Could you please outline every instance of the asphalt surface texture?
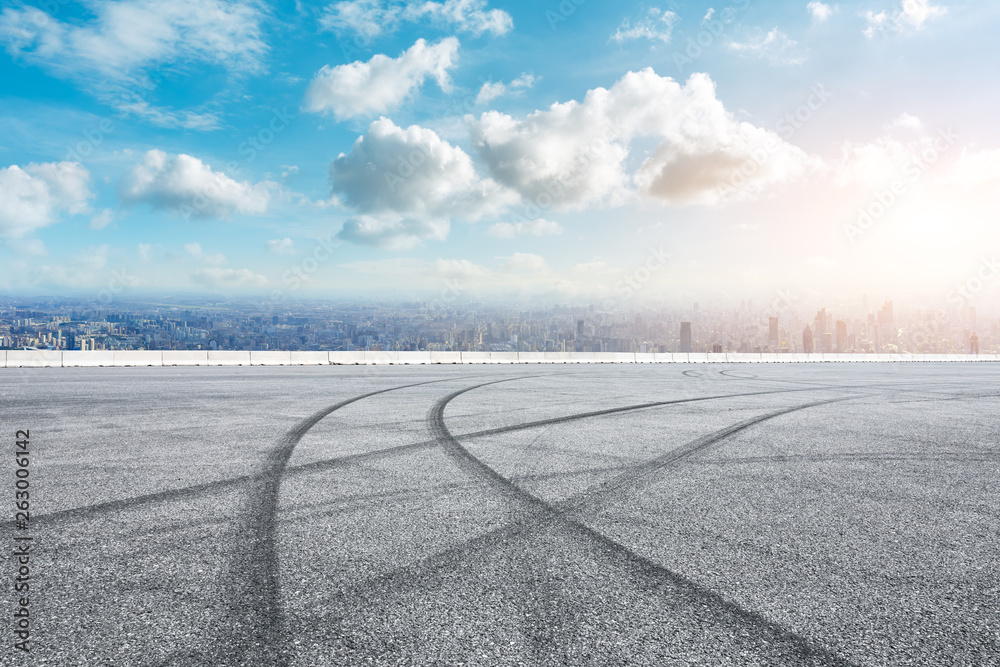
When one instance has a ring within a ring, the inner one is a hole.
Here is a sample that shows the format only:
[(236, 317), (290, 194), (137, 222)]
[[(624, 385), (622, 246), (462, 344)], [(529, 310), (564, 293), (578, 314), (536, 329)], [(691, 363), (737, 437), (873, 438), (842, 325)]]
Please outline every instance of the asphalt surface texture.
[(1000, 364), (834, 364), (820, 364), (20, 369), (0, 370), (4, 455), (0, 479), (7, 501), (4, 544), (13, 544), (14, 433), (31, 430), (31, 653), (13, 649), (14, 559), (1, 566), (6, 620), (0, 664), (170, 666), (473, 665), (1000, 665)]

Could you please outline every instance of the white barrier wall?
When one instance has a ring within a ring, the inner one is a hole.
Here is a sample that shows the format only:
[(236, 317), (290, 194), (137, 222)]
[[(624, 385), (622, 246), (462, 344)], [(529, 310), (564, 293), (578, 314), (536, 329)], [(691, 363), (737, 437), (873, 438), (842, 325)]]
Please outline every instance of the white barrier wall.
[(208, 365), (208, 355), (207, 351), (185, 351), (171, 350), (162, 352), (162, 366), (189, 366)]
[(251, 363), (251, 352), (247, 351), (216, 351), (210, 350), (208, 353), (208, 365), (236, 366), (249, 366)]
[(803, 363), (834, 362), (839, 363), (1000, 362), (1000, 355), (930, 354), (788, 354), (633, 353), (489, 352), (336, 351), (330, 352), (298, 351), (152, 351), (0, 350), (0, 368), (62, 367), (205, 366), (252, 365), (256, 366), (293, 365), (479, 364), (606, 363)]
[(90, 367), (115, 366), (114, 355), (116, 354), (112, 351), (76, 351), (68, 350), (62, 352), (62, 358), (61, 365), (64, 367)]
[(250, 351), (250, 364), (256, 366), (270, 366), (291, 365), (291, 351)]
[(314, 351), (292, 351), (290, 354), (290, 365), (327, 365), (331, 363), (330, 358), (330, 352)]
[(62, 367), (62, 352), (55, 350), (8, 350), (6, 357), (6, 367), (10, 368), (15, 367)]
[(138, 351), (114, 351), (114, 364), (116, 367), (139, 366), (163, 366), (163, 353), (159, 351), (152, 351), (140, 350)]

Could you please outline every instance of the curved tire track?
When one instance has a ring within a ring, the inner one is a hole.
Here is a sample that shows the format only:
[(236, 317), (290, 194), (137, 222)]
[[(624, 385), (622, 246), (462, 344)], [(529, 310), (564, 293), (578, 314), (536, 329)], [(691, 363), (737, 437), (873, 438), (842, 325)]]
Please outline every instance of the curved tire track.
[(231, 537), (234, 554), (222, 579), (224, 618), (218, 619), (211, 659), (213, 665), (271, 665), (283, 667), (289, 664), (290, 655), (285, 646), (284, 618), (280, 599), (278, 562), (275, 539), (278, 498), (282, 476), (295, 447), (305, 434), (325, 417), (350, 404), (378, 395), (403, 389), (455, 380), (459, 377), (396, 386), (359, 395), (318, 411), (289, 430), (267, 454), (262, 472), (250, 478), (246, 508)]
[[(560, 523), (581, 539), (601, 548), (612, 560), (623, 561), (636, 573), (669, 585), (689, 600), (712, 610), (733, 625), (755, 635), (763, 646), (778, 642), (787, 646), (802, 664), (835, 665), (851, 665), (848, 661), (822, 647), (815, 646), (807, 639), (751, 610), (746, 609), (685, 577), (641, 555), (565, 513), (561, 509), (522, 489), (473, 454), (453, 436), (445, 423), (444, 412), (448, 404), (462, 394), (485, 385), (479, 385), (459, 390), (439, 400), (429, 413), (428, 425), (444, 451), (462, 470), (486, 483), (505, 499), (521, 508), (526, 514), (521, 523), (521, 530), (537, 529), (545, 524)], [(824, 401), (811, 403), (771, 413), (725, 428), (651, 461), (639, 469), (624, 475), (585, 497), (587, 503), (595, 496), (615, 491), (627, 485), (639, 483), (667, 465), (698, 452), (744, 429), (788, 413), (831, 402)], [(481, 539), (488, 545), (492, 540), (484, 535)], [(503, 527), (501, 531), (508, 534), (512, 527)]]

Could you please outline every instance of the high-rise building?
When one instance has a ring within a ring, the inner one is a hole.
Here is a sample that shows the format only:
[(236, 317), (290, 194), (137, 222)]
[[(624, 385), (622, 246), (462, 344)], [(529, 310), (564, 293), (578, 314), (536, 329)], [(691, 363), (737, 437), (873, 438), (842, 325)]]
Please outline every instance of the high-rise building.
[(975, 355), (979, 355), (979, 341), (977, 333), (972, 333), (970, 340), (970, 353)]
[(770, 345), (777, 346), (779, 342), (779, 336), (778, 317), (769, 317), (769, 333), (768, 340)]
[(577, 321), (577, 328), (576, 332), (577, 334), (577, 338), (584, 338), (584, 331), (585, 321), (581, 319)]
[(833, 353), (833, 334), (828, 331), (822, 334), (821, 339), (821, 351), (824, 353)]
[(692, 339), (691, 322), (681, 322), (680, 333), (680, 353), (692, 353)]
[(847, 331), (847, 324), (842, 320), (837, 320), (835, 328), (836, 334), (835, 351), (838, 353), (843, 353), (847, 351), (847, 340), (848, 336)]
[(813, 353), (814, 349), (814, 344), (812, 331), (807, 324), (803, 332), (803, 349), (805, 353)]

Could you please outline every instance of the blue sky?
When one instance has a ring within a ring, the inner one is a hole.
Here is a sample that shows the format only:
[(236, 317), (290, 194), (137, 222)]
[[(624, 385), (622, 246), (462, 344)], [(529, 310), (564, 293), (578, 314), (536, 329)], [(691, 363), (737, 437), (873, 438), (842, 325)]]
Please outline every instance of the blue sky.
[[(164, 293), (410, 297), (454, 289), (469, 297), (556, 301), (768, 298), (779, 291), (836, 295), (920, 293), (938, 301), (978, 272), (1000, 246), (996, 220), (1000, 164), (995, 36), (1000, 20), (997, 3), (931, 1), (667, 3), (574, 1), (528, 2), (359, 0), (333, 3), (122, 0), (48, 3), (5, 4), (0, 16), (0, 118), (0, 290), (10, 293)], [(992, 283), (977, 298), (997, 294)]]

